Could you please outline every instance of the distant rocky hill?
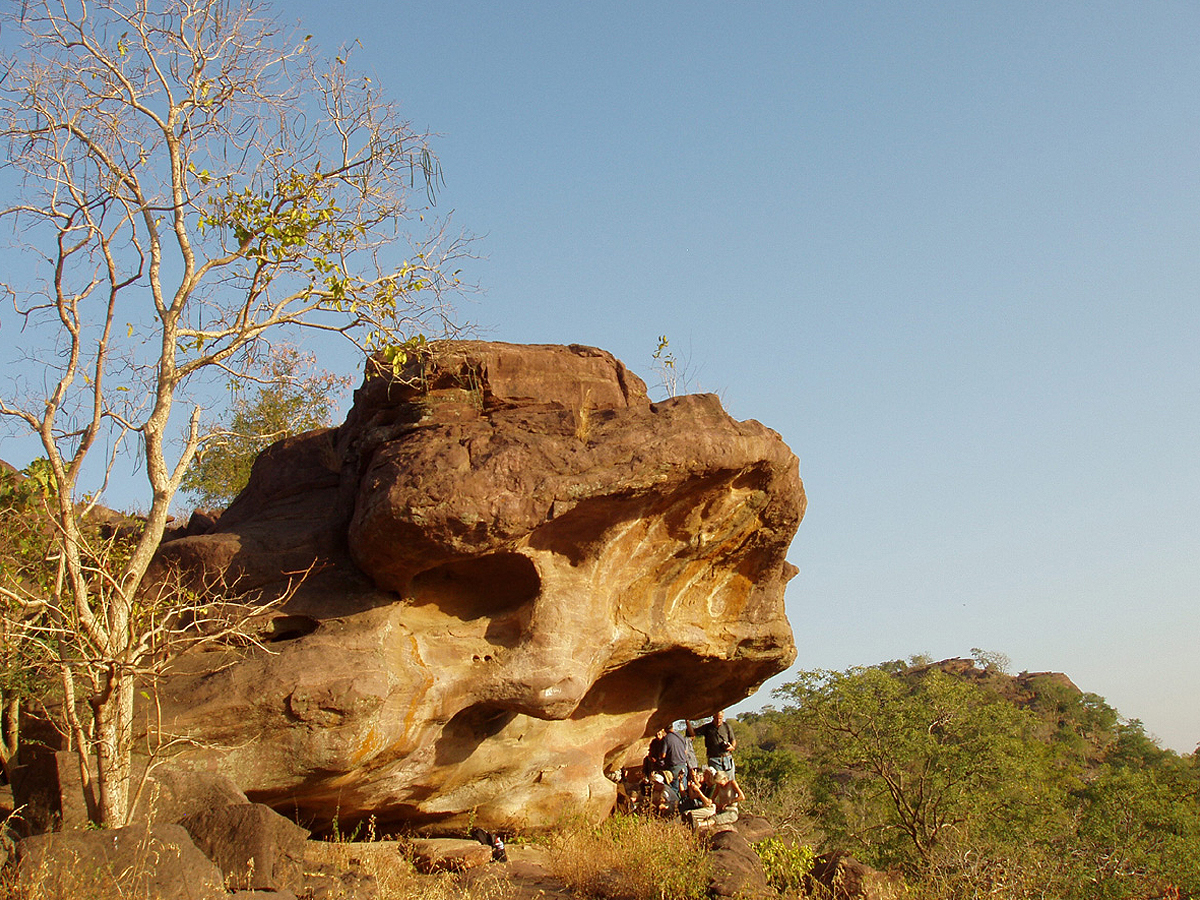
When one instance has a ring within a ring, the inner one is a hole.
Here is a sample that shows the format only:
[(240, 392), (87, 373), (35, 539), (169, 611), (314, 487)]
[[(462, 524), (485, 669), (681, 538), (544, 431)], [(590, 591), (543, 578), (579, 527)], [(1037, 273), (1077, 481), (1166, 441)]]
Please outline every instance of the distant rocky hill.
[(397, 373), (378, 367), (367, 376), (344, 425), (282, 441), (258, 458), (248, 487), (214, 525), (201, 519), (161, 548), (161, 572), (178, 565), (194, 585), (219, 599), (218, 582), (271, 599), (307, 573), (264, 631), (265, 646), (230, 646), (181, 658), (155, 698), (162, 734), (188, 740), (175, 762), (225, 773), (251, 796), (315, 826), (366, 817), (438, 829), (474, 823), (490, 828), (552, 824), (571, 809), (598, 816), (610, 808), (615, 792), (606, 776), (663, 723), (733, 704), (794, 661), (795, 648), (784, 610), (784, 586), (796, 571), (784, 558), (806, 507), (796, 458), (773, 430), (729, 417), (712, 394), (649, 402), (643, 383), (610, 354), (593, 348), (454, 342), (438, 344)]
[(927, 672), (937, 670), (960, 679), (989, 688), (1018, 707), (1029, 710), (1044, 722), (1043, 739), (1070, 743), (1088, 761), (1094, 763), (1102, 760), (1117, 739), (1119, 714), (1098, 695), (1084, 692), (1065, 674), (1056, 672), (1023, 672), (1013, 675), (992, 666), (982, 665), (972, 658), (952, 658), (925, 665), (907, 668), (902, 674), (917, 677)]
[(980, 664), (972, 658), (955, 657), (927, 664), (905, 668), (903, 674), (918, 677), (925, 673), (936, 670), (963, 680), (982, 685), (989, 688), (1022, 708), (1039, 708), (1038, 700), (1050, 694), (1081, 702), (1085, 695), (1066, 674), (1055, 672), (1023, 672), (1013, 675), (994, 667)]

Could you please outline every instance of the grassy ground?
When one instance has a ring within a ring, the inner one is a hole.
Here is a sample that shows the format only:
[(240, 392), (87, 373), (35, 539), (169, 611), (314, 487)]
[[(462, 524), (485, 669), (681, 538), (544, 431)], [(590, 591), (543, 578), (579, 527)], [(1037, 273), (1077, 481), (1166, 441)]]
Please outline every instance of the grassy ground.
[(549, 869), (572, 890), (583, 896), (595, 897), (687, 900), (706, 896), (711, 870), (710, 859), (701, 841), (685, 826), (676, 822), (617, 814), (598, 826), (570, 824), (558, 830), (550, 840)]

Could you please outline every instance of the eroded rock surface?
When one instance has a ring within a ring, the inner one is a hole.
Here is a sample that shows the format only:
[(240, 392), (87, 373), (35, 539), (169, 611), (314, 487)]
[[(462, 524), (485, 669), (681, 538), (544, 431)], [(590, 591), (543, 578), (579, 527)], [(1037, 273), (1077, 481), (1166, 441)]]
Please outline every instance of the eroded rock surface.
[(180, 760), (228, 773), (249, 795), (318, 827), (336, 816), (344, 824), (372, 813), (382, 822), (403, 820), (437, 830), (473, 822), (490, 829), (547, 825), (576, 810), (599, 816), (613, 804), (614, 787), (604, 776), (661, 723), (735, 703), (792, 662), (795, 651), (783, 604), (784, 586), (795, 571), (784, 558), (806, 506), (796, 458), (770, 428), (730, 418), (711, 394), (650, 403), (643, 383), (608, 353), (593, 348), (458, 342), (438, 344), (398, 375), (368, 376), (344, 425), (280, 442), (259, 458), (249, 486), (209, 532), (168, 542), (162, 554), (193, 573), (278, 595), (299, 573), (309, 573), (266, 630), (267, 648), (229, 647), (185, 657), (162, 693), (167, 728), (203, 740)]

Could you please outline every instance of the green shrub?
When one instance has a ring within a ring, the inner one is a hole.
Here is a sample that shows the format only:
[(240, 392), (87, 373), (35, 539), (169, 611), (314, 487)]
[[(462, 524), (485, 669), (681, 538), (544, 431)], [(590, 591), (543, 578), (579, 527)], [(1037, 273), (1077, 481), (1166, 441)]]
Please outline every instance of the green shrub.
[(755, 848), (761, 860), (769, 882), (775, 889), (782, 893), (798, 893), (803, 890), (805, 878), (811, 873), (815, 858), (815, 852), (811, 846), (785, 842), (777, 837), (772, 837), (758, 843)]

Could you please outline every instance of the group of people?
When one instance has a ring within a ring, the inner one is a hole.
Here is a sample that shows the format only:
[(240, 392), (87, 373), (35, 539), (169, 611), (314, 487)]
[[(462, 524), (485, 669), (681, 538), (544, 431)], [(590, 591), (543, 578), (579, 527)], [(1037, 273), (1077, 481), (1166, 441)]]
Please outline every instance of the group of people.
[[(660, 729), (652, 740), (642, 766), (623, 769), (618, 787), (619, 803), (626, 812), (642, 812), (669, 818), (680, 816), (696, 828), (736, 822), (739, 801), (745, 801), (745, 796), (736, 780), (733, 752), (736, 748), (736, 736), (721, 710), (710, 719), (693, 721), (679, 720), (670, 727)], [(695, 735), (704, 738), (706, 764), (700, 767), (692, 740)]]

